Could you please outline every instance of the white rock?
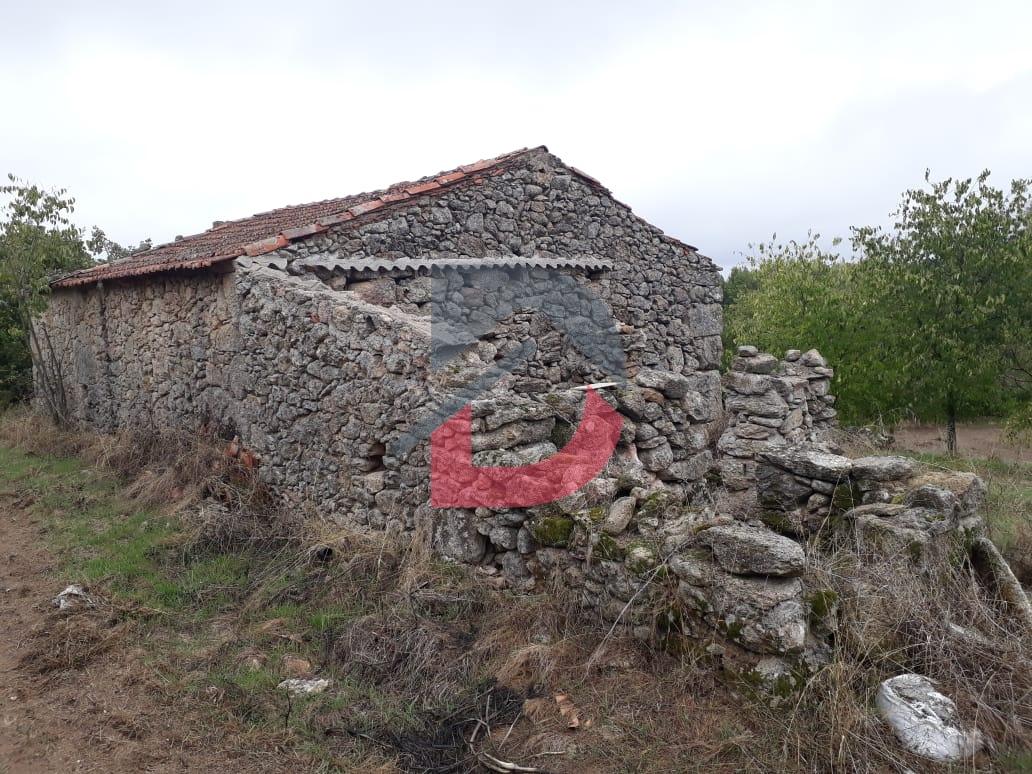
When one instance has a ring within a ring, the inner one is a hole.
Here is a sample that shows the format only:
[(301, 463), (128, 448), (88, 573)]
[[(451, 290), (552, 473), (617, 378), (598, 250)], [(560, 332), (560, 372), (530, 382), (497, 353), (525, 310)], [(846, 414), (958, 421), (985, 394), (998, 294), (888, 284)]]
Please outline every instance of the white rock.
[(278, 688), (285, 691), (294, 698), (315, 695), (324, 692), (332, 685), (332, 681), (324, 678), (308, 679), (295, 678), (285, 680), (278, 684)]
[(91, 608), (96, 606), (96, 601), (92, 596), (87, 593), (83, 587), (77, 584), (71, 584), (52, 600), (52, 604), (60, 610), (67, 610), (87, 607)]
[(880, 685), (875, 704), (905, 748), (914, 753), (941, 762), (957, 762), (971, 757), (981, 749), (983, 742), (980, 732), (963, 728), (958, 722), (956, 705), (951, 699), (936, 690), (933, 681), (920, 675), (909, 673), (888, 679)]

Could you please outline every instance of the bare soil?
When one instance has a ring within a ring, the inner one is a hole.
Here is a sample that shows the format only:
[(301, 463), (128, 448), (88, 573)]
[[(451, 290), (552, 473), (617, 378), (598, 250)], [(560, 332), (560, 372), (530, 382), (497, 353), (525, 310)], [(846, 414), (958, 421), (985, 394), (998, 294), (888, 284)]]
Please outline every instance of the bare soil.
[[(141, 665), (140, 652), (121, 643), (109, 649), (80, 650), (85, 661), (81, 668), (55, 670), (32, 668), (48, 656), (58, 658), (84, 643), (72, 641), (58, 642), (51, 636), (56, 631), (75, 631), (77, 618), (56, 612), (50, 600), (68, 584), (59, 576), (54, 559), (44, 547), (43, 524), (13, 493), (0, 493), (0, 724), (0, 774), (37, 774), (44, 772), (124, 774), (141, 772), (222, 771), (253, 771), (257, 769), (206, 745), (195, 723), (168, 705), (153, 681), (157, 678)], [(82, 630), (88, 632), (105, 627), (108, 616), (84, 614)]]
[[(960, 456), (979, 459), (996, 459), (1012, 462), (1032, 463), (1032, 447), (1014, 444), (1005, 439), (1001, 426), (990, 423), (963, 423), (957, 427), (958, 443), (958, 452)], [(897, 428), (895, 432), (895, 444), (898, 448), (914, 452), (940, 454), (946, 452), (945, 435), (945, 425), (908, 424)]]

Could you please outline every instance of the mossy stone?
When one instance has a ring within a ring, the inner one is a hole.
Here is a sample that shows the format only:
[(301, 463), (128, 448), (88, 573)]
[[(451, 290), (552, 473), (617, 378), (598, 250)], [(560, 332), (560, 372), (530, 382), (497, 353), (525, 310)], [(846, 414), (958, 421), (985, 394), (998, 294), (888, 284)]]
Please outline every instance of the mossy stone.
[(564, 517), (548, 516), (535, 521), (531, 528), (532, 535), (540, 545), (550, 547), (565, 547), (569, 545), (575, 524), (572, 519)]
[(616, 561), (621, 561), (625, 558), (626, 552), (616, 541), (613, 537), (605, 533), (602, 533), (598, 535), (594, 550), (596, 555), (602, 559)]

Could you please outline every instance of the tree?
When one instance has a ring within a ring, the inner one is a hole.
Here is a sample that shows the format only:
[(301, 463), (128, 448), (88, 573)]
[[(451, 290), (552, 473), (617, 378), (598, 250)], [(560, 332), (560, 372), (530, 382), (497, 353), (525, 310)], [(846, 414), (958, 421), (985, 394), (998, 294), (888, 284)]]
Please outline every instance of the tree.
[(725, 345), (732, 348), (740, 344), (754, 344), (769, 352), (781, 353), (790, 348), (818, 348), (836, 367), (836, 391), (839, 397), (838, 406), (847, 420), (857, 421), (887, 414), (899, 404), (899, 396), (889, 388), (890, 359), (880, 344), (887, 336), (884, 316), (878, 311), (879, 299), (874, 295), (867, 265), (843, 258), (835, 249), (841, 240), (833, 240), (830, 250), (821, 246), (820, 235), (810, 233), (806, 241), (770, 242), (750, 246), (749, 268), (742, 270), (726, 313)]
[(80, 230), (68, 219), (74, 210), (74, 200), (62, 189), (48, 191), (9, 175), (10, 184), (0, 188), (0, 193), (8, 197), (0, 218), (0, 397), (8, 401), (24, 398), (32, 387), (32, 351), (37, 352), (37, 376), (42, 397), (51, 416), (60, 422), (66, 419), (59, 363), (50, 344), (47, 332), (33, 325), (33, 321), (45, 308), (49, 291), (48, 280), (57, 274), (90, 265), (91, 258)]
[(733, 266), (727, 280), (723, 282), (723, 304), (725, 308), (729, 307), (748, 293), (756, 291), (760, 286), (760, 279), (754, 266)]
[(868, 266), (893, 339), (888, 343), (895, 360), (894, 382), (908, 395), (916, 415), (947, 420), (947, 451), (956, 453), (956, 424), (958, 417), (1000, 412), (1005, 398), (1002, 375), (1014, 366), (1015, 353), (1025, 353), (1032, 334), (1032, 247), (1028, 180), (1014, 180), (1007, 192), (990, 186), (988, 170), (974, 179), (933, 182), (926, 172), (927, 188), (906, 191), (891, 230), (869, 227), (853, 229), (853, 245)]

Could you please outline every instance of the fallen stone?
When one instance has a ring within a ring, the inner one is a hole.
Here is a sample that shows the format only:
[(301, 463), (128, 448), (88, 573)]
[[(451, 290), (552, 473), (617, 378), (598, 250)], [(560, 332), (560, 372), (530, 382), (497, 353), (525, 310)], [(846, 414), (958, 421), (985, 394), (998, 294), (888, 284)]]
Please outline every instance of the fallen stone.
[(741, 345), (743, 346), (738, 346), (736, 352), (739, 357), (746, 358), (755, 357), (758, 353), (758, 348), (751, 345)]
[(908, 673), (888, 679), (880, 685), (876, 699), (876, 706), (905, 748), (910, 752), (944, 763), (958, 762), (973, 757), (983, 746), (982, 734), (976, 729), (966, 729), (958, 721), (956, 704), (948, 697), (936, 690), (935, 684), (924, 676)]

